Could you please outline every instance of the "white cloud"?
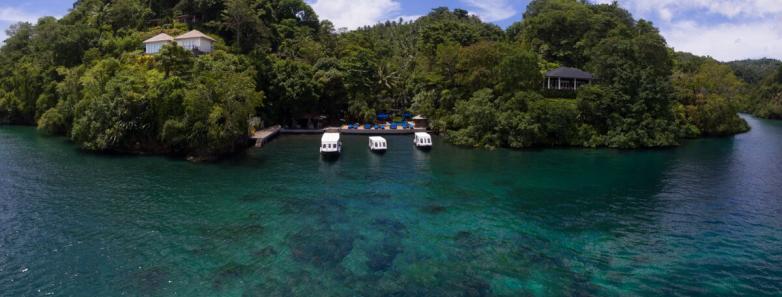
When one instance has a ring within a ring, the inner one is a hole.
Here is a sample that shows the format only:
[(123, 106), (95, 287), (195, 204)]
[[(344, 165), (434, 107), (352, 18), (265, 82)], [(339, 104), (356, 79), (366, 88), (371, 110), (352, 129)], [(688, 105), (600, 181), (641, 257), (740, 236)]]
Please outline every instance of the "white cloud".
[(700, 55), (708, 55), (718, 60), (728, 61), (751, 58), (761, 58), (768, 57), (782, 59), (782, 33), (778, 28), (779, 22), (774, 20), (736, 24), (726, 23), (715, 25), (709, 25), (686, 21), (674, 23), (663, 33), (669, 42), (676, 50), (689, 52)]
[[(768, 57), (782, 59), (782, 32), (779, 28), (782, 23), (782, 0), (776, 0), (619, 0), (620, 5), (628, 9), (637, 17), (654, 20), (669, 44), (677, 50), (690, 52), (700, 55), (708, 55), (722, 61)], [(614, 0), (596, 0), (595, 3), (610, 3)]]
[(309, 3), (321, 19), (327, 19), (333, 22), (336, 28), (346, 28), (352, 30), (365, 25), (373, 25), (379, 22), (400, 17), (401, 5), (398, 1), (394, 0), (316, 0)]
[(8, 37), (5, 31), (13, 24), (21, 22), (25, 22), (36, 23), (39, 18), (45, 15), (44, 13), (33, 13), (14, 7), (7, 7), (0, 7), (0, 46), (4, 43), (6, 38)]
[[(412, 21), (418, 19), (421, 15), (402, 15), (403, 10), (402, 5), (400, 0), (308, 0), (309, 3), (321, 19), (327, 19), (333, 22), (336, 28), (346, 28), (352, 30), (362, 26), (371, 25), (388, 20), (397, 20), (402, 17), (405, 21)], [(492, 22), (504, 20), (514, 16), (519, 12), (514, 8), (513, 1), (509, 0), (459, 0), (469, 9), (471, 13), (480, 17), (483, 21)]]
[(509, 0), (460, 0), (464, 3), (474, 9), (473, 13), (481, 18), (484, 22), (493, 22), (507, 19), (516, 15), (517, 11)]
[(22, 10), (12, 7), (0, 7), (0, 22), (16, 23), (21, 22), (29, 22), (33, 23), (37, 21), (37, 20), (41, 15), (34, 14), (26, 12)]
[[(665, 15), (675, 12), (682, 17), (686, 12), (709, 13), (714, 14), (728, 18), (754, 18), (775, 15), (782, 13), (782, 1), (776, 0), (666, 0), (657, 0), (653, 1), (645, 0), (619, 0), (620, 5), (629, 9), (634, 13), (646, 17), (657, 16), (665, 20)], [(614, 0), (596, 0), (595, 3), (610, 3)]]

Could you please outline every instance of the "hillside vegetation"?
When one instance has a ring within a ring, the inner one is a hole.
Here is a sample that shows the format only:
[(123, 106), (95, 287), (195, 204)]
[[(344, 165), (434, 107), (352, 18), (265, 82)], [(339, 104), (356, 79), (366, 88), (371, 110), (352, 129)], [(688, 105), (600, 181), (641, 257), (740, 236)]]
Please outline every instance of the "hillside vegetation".
[(782, 119), (782, 61), (770, 59), (761, 59), (757, 60), (749, 60), (737, 61), (728, 63), (734, 70), (737, 75), (744, 80), (747, 84), (745, 93), (747, 97), (742, 106), (742, 110), (752, 113), (757, 116), (770, 119)]
[[(444, 133), (452, 143), (469, 146), (492, 147), (576, 146), (628, 148), (676, 146), (683, 138), (740, 133), (749, 128), (736, 114), (745, 100), (739, 90), (746, 86), (729, 67), (707, 58), (674, 53), (650, 21), (636, 20), (618, 5), (589, 4), (575, 0), (532, 0), (522, 20), (505, 30), (458, 9), (437, 8), (414, 22), (387, 22), (340, 34), (328, 20), (323, 20), (302, 0), (179, 0), (157, 1), (125, 0), (79, 0), (64, 18), (41, 18), (36, 24), (22, 23), (12, 26), (0, 54), (0, 123), (36, 125), (44, 133), (66, 135), (84, 149), (97, 151), (150, 152), (211, 158), (244, 150), (251, 117), (260, 117), (264, 123), (290, 124), (298, 115), (320, 114), (334, 120), (367, 121), (379, 112), (409, 110), (430, 117), (434, 129)], [(142, 41), (161, 32), (177, 35), (191, 29), (198, 29), (218, 39), (214, 53), (196, 56), (176, 46), (167, 46), (159, 55), (144, 55)], [(577, 67), (593, 73), (599, 80), (568, 99), (545, 97), (542, 91), (544, 73), (559, 66)]]

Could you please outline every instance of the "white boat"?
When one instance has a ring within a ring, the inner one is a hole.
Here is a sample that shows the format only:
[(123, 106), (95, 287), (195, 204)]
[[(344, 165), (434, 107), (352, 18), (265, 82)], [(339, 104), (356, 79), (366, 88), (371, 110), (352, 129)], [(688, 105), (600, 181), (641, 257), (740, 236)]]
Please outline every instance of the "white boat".
[(423, 132), (416, 132), (414, 138), (414, 143), (416, 147), (424, 149), (427, 149), (432, 147), (432, 138), (430, 134)]
[(373, 137), (369, 137), (369, 149), (374, 152), (384, 152), (387, 150), (388, 146), (386, 139), (382, 137), (374, 136)]
[(325, 155), (340, 154), (342, 149), (342, 143), (340, 140), (340, 133), (324, 133), (321, 140), (320, 152)]

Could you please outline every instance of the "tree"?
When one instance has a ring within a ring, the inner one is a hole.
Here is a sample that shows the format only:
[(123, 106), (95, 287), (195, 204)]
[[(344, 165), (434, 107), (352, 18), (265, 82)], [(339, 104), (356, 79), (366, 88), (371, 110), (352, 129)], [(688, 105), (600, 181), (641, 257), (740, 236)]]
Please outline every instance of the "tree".
[[(185, 130), (187, 134), (188, 154), (200, 158), (206, 158), (233, 153), (244, 147), (241, 142), (246, 139), (249, 129), (248, 120), (256, 114), (256, 110), (263, 104), (264, 94), (255, 91), (254, 73), (250, 71), (241, 71), (237, 69), (246, 69), (247, 65), (240, 57), (218, 51), (209, 55), (201, 56), (196, 62), (194, 72), (196, 76), (194, 80), (195, 85), (188, 88), (184, 95), (184, 119), (180, 120), (186, 125), (177, 124), (176, 120), (165, 125), (171, 129), (178, 126), (179, 130)], [(166, 138), (171, 139), (178, 138), (172, 133), (168, 133)]]
[(117, 31), (121, 29), (139, 29), (144, 25), (144, 21), (153, 13), (141, 0), (115, 0), (110, 2), (108, 5), (104, 15), (106, 22), (112, 26), (113, 30)]
[(271, 107), (276, 109), (284, 122), (292, 117), (302, 115), (303, 113), (316, 112), (318, 108), (318, 84), (313, 80), (314, 72), (311, 66), (305, 63), (293, 60), (276, 59), (273, 64), (273, 76), (270, 86), (270, 103)]
[(193, 66), (193, 54), (182, 47), (172, 44), (165, 44), (159, 54), (158, 62), (166, 77), (173, 75), (188, 78), (191, 74), (191, 70)]
[[(729, 135), (749, 130), (747, 123), (737, 115), (741, 103), (746, 101), (742, 93), (745, 88), (744, 84), (734, 73), (730, 66), (721, 64), (713, 59), (704, 59), (699, 61), (700, 65), (695, 67), (685, 68), (678, 66), (673, 79), (679, 102), (685, 106), (686, 120), (697, 128), (698, 134), (714, 136)], [(687, 71), (695, 68), (694, 72)]]
[(590, 17), (591, 12), (588, 6), (575, 0), (536, 0), (529, 3), (523, 18), (522, 32), (523, 39), (547, 60), (556, 61), (568, 66), (582, 68), (586, 63), (586, 52), (579, 45), (591, 26)]
[(253, 3), (256, 1), (248, 0), (225, 0), (225, 8), (221, 14), (221, 27), (232, 30), (234, 34), (234, 45), (243, 52), (248, 52), (259, 42), (261, 38), (268, 34), (268, 29), (261, 20), (261, 16), (264, 14), (264, 10), (255, 10)]
[(153, 114), (149, 106), (152, 99), (147, 94), (147, 90), (151, 89), (163, 76), (155, 70), (147, 70), (139, 66), (122, 62), (110, 58), (99, 62), (92, 68), (85, 73), (81, 80), (84, 86), (83, 97), (76, 106), (71, 139), (85, 149), (98, 151), (117, 150), (131, 150), (146, 142), (150, 141)]

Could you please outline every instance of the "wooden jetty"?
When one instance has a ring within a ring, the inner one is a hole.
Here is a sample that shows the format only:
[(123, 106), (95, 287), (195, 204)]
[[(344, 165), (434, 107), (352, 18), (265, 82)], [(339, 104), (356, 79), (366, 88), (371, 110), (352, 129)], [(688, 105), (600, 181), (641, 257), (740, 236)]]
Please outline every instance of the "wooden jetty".
[(389, 135), (411, 135), (420, 132), (428, 132), (428, 130), (423, 128), (407, 129), (382, 129), (378, 130), (372, 129), (362, 129), (364, 128), (357, 129), (339, 128), (338, 131), (343, 134), (348, 135), (370, 135), (374, 136)]
[(283, 128), (279, 125), (278, 125), (257, 131), (251, 137), (252, 141), (255, 141), (255, 148), (262, 148), (263, 147), (276, 136), (282, 134), (289, 134), (293, 135), (306, 134), (339, 133), (347, 135), (369, 135), (373, 136), (386, 135), (411, 135), (420, 132), (428, 132), (428, 130), (423, 128), (409, 129), (399, 129), (393, 130), (388, 128), (379, 130), (359, 128), (361, 129), (348, 129), (347, 126), (341, 127), (327, 127), (323, 129), (295, 129)]
[(328, 127), (321, 129), (295, 129), (283, 128), (278, 132), (283, 135), (294, 134), (292, 135), (301, 134), (311, 134), (334, 133), (340, 133), (346, 135), (370, 135), (374, 136), (381, 135), (411, 135), (418, 132), (428, 132), (428, 130), (423, 128), (409, 129), (402, 129), (402, 128), (393, 130), (391, 129), (364, 129), (363, 127), (358, 129), (348, 129), (346, 125), (345, 127)]
[(269, 141), (274, 137), (279, 134), (282, 128), (279, 124), (275, 126), (271, 127), (255, 132), (251, 138), (255, 141), (255, 148), (262, 148)]

